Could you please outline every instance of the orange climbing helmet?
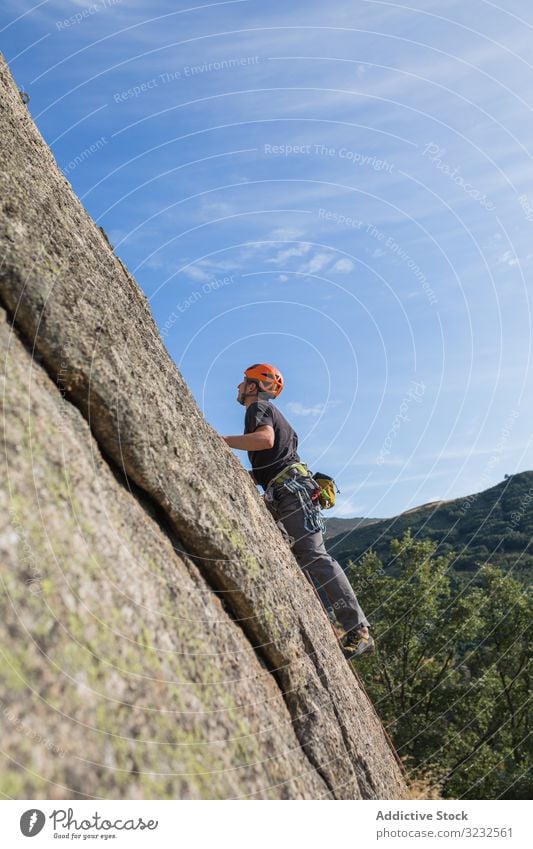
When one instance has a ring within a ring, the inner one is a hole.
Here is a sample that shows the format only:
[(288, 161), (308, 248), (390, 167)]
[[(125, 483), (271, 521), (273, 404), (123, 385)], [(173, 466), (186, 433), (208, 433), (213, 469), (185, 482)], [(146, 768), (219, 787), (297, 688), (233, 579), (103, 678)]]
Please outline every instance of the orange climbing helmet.
[(259, 391), (264, 393), (273, 398), (277, 397), (282, 391), (284, 384), (284, 380), (282, 374), (274, 365), (264, 363), (255, 364), (246, 369), (244, 375), (247, 380), (257, 382)]

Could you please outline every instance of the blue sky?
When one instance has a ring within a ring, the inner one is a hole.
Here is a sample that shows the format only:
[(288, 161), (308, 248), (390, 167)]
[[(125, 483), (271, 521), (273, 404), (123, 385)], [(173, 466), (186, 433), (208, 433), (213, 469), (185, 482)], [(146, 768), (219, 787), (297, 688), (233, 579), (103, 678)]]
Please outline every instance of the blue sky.
[(497, 483), (505, 474), (532, 468), (531, 280), (533, 265), (533, 68), (531, 60), (533, 8), (524, 0), (457, 2), (414, 0), (405, 5), (377, 0), (333, 0), (329, 3), (244, 0), (198, 5), (166, 2), (76, 2), (3, 2), (1, 48), (21, 89), (30, 93), (30, 111), (73, 187), (146, 292), (165, 342), (209, 421), (220, 433), (241, 433), (244, 410), (235, 403), (235, 389), (247, 364), (272, 361), (285, 373), (286, 387), (278, 403), (299, 434), (302, 459), (313, 469), (334, 474), (342, 491), (335, 515), (389, 516), (424, 502), (467, 495)]

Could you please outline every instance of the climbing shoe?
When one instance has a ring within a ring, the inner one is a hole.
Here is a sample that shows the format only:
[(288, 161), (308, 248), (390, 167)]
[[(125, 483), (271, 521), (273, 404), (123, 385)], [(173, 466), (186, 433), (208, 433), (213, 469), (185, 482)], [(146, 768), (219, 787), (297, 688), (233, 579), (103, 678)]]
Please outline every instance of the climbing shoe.
[(375, 648), (375, 641), (371, 635), (363, 635), (360, 629), (353, 629), (347, 632), (342, 640), (342, 646), (345, 657), (349, 660), (355, 659), (367, 654), (373, 653)]

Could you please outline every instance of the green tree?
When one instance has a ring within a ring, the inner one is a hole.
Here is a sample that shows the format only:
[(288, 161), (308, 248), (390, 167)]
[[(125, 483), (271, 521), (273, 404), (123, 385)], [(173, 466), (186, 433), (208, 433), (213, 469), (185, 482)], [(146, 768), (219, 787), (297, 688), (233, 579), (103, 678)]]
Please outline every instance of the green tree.
[(378, 655), (362, 662), (361, 670), (370, 693), (400, 753), (415, 770), (437, 776), (445, 796), (476, 798), (525, 798), (530, 790), (530, 777), (526, 767), (530, 737), (529, 713), (530, 689), (529, 677), (531, 601), (523, 585), (493, 567), (482, 568), (472, 589), (450, 582), (454, 553), (436, 556), (436, 543), (430, 540), (414, 540), (408, 530), (400, 540), (393, 540), (387, 571), (374, 551), (366, 554), (358, 565), (349, 564), (348, 575), (357, 591), (364, 596), (378, 640)]
[(448, 760), (452, 765), (445, 782), (450, 795), (462, 795), (472, 798), (530, 798), (532, 789), (531, 772), (532, 753), (531, 720), (531, 685), (530, 681), (532, 606), (531, 595), (521, 583), (490, 565), (480, 569), (480, 586), (469, 594), (470, 605), (478, 611), (481, 621), (478, 639), (463, 651), (463, 665), (469, 672), (470, 686), (463, 695), (456, 719), (464, 725), (448, 737)]

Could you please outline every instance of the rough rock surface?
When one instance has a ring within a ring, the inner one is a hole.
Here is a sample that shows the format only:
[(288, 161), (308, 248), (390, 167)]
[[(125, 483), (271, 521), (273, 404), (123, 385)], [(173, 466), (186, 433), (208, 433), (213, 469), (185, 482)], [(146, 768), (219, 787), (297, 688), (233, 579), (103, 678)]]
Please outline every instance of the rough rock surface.
[(244, 469), (204, 419), (162, 342), (143, 294), (74, 194), (33, 123), (4, 62), (0, 60), (0, 235), (2, 243), (0, 278), (5, 486), (0, 496), (0, 564), (3, 586), (0, 628), (4, 657), (0, 687), (3, 758), (0, 792), (12, 797), (195, 798), (398, 798), (404, 794), (403, 779), (377, 715), (342, 656), (325, 615)]

